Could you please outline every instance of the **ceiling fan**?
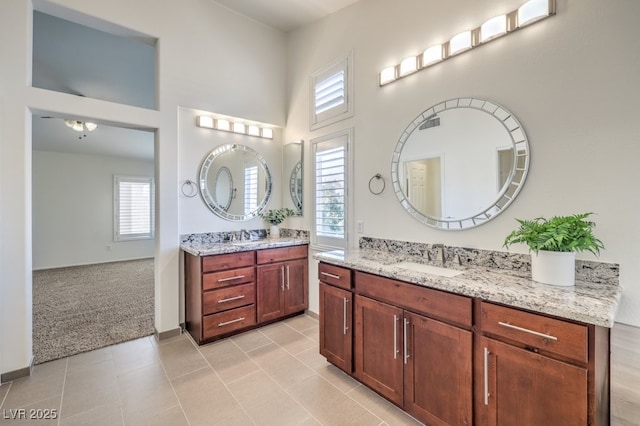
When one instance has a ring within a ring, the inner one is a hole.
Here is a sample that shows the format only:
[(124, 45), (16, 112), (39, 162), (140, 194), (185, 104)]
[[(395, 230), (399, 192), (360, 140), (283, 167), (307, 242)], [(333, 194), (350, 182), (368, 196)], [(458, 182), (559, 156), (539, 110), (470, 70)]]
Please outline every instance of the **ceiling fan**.
[[(62, 119), (66, 125), (68, 127), (75, 131), (84, 134), (80, 136), (79, 135), (79, 139), (86, 137), (86, 133), (94, 131), (98, 127), (96, 123), (87, 121), (66, 119)], [(59, 117), (45, 116), (40, 117), (46, 119), (53, 119)]]

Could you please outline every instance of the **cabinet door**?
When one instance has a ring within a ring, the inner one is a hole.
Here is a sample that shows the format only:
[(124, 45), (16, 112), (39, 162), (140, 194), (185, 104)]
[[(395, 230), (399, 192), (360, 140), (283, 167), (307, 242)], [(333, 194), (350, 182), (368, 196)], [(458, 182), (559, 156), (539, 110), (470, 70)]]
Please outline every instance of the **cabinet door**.
[(285, 268), (283, 263), (257, 266), (257, 322), (260, 323), (279, 318), (285, 315), (284, 308), (285, 274)]
[(320, 354), (326, 357), (328, 361), (350, 374), (352, 370), (352, 293), (323, 283), (319, 283), (320, 307), (319, 321), (320, 335)]
[(403, 331), (406, 346), (403, 349), (405, 365), (404, 396), (405, 409), (427, 424), (434, 425), (472, 425), (472, 389), (472, 333), (468, 331), (416, 314), (404, 312)]
[(304, 311), (308, 306), (308, 263), (307, 259), (302, 259), (285, 262), (285, 281), (286, 285), (284, 294), (285, 314), (289, 314)]
[(587, 424), (587, 369), (556, 360), (485, 337), (481, 337), (478, 342), (476, 356), (476, 396), (476, 410), (478, 415), (477, 424), (500, 425), (561, 425), (566, 426)]
[(403, 358), (400, 350), (403, 346), (402, 319), (403, 311), (399, 308), (361, 296), (355, 296), (355, 374), (358, 379), (398, 405), (403, 405)]

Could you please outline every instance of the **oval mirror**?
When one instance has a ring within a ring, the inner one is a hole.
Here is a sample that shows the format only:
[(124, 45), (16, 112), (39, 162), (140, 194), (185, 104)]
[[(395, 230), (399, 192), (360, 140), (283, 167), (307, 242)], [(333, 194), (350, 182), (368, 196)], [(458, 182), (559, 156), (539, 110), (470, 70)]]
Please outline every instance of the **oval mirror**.
[(302, 165), (301, 161), (298, 161), (291, 172), (289, 189), (290, 195), (297, 215), (302, 215)]
[(199, 182), (201, 194), (206, 205), (217, 215), (228, 220), (242, 221), (254, 218), (264, 209), (268, 202), (272, 191), (271, 173), (263, 157), (253, 149), (247, 146), (234, 144), (227, 144), (214, 149), (204, 160), (200, 170)]
[(473, 98), (457, 98), (437, 104), (423, 112), (408, 125), (396, 145), (392, 160), (392, 182), (395, 193), (404, 208), (418, 221), (439, 229), (456, 230), (474, 227), (485, 223), (499, 214), (515, 199), (525, 181), (529, 164), (529, 151), (527, 137), (520, 123), (509, 111), (495, 103), (486, 100)]
[[(302, 202), (303, 198), (302, 191), (302, 171), (303, 149), (303, 140), (299, 140), (283, 145), (283, 169), (282, 174), (283, 190), (283, 207), (290, 208), (299, 216), (302, 215), (302, 210), (303, 206)], [(286, 197), (284, 194), (290, 194)]]

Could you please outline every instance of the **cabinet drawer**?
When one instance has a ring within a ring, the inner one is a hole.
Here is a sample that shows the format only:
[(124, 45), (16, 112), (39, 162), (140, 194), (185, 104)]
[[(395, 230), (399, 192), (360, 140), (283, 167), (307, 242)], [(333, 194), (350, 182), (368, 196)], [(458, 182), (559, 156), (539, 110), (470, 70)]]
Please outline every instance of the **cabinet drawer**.
[(224, 287), (245, 283), (253, 282), (255, 277), (255, 271), (254, 267), (249, 267), (238, 269), (205, 274), (203, 276), (203, 290), (209, 290)]
[(259, 264), (270, 263), (294, 259), (298, 259), (307, 257), (307, 245), (297, 245), (299, 246), (294, 246), (278, 248), (258, 250), (257, 253), (257, 263)]
[(318, 279), (323, 282), (348, 290), (351, 289), (351, 270), (344, 268), (324, 263), (319, 263), (318, 268)]
[(207, 339), (213, 337), (254, 325), (256, 323), (255, 318), (255, 305), (250, 305), (214, 314), (208, 315), (203, 318), (203, 339)]
[(472, 324), (472, 302), (471, 298), (398, 281), (362, 272), (355, 271), (355, 288), (358, 293), (419, 313), (470, 328)]
[(551, 318), (546, 316), (501, 306), (485, 302), (481, 302), (481, 330), (497, 337), (502, 337), (528, 346), (560, 355), (582, 362), (588, 362), (588, 330), (586, 326)]
[(208, 291), (203, 293), (203, 314), (205, 315), (255, 303), (255, 285), (251, 283), (216, 290)]
[(236, 268), (253, 265), (255, 258), (255, 251), (249, 251), (247, 252), (242, 252), (209, 256), (202, 257), (202, 269), (203, 273), (221, 270)]

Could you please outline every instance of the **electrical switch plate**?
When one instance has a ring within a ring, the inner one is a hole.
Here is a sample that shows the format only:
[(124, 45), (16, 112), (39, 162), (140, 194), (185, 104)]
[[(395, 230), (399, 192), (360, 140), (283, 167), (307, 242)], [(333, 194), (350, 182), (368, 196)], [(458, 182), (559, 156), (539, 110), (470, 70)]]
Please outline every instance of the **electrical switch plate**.
[(364, 232), (364, 222), (362, 220), (358, 220), (357, 223), (357, 231), (359, 234), (363, 234)]

